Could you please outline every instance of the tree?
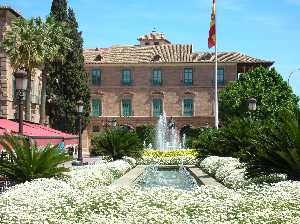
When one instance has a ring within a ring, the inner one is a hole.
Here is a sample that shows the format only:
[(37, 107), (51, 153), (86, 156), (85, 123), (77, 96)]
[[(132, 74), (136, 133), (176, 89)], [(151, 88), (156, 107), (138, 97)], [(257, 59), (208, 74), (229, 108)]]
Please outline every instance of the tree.
[(254, 97), (257, 101), (257, 109), (251, 116), (258, 119), (274, 118), (279, 111), (283, 110), (296, 111), (298, 101), (299, 101), (298, 97), (294, 94), (291, 88), (276, 71), (274, 68), (270, 69), (260, 67), (252, 71), (251, 71), (242, 75), (239, 80), (234, 81), (220, 93), (220, 113), (221, 117), (225, 122), (232, 119), (234, 117), (244, 117), (249, 115), (248, 108), (248, 100)]
[(65, 51), (71, 47), (72, 41), (68, 36), (69, 30), (65, 24), (66, 23), (57, 22), (54, 17), (49, 16), (46, 21), (42, 27), (43, 29), (43, 38), (44, 62), (42, 68), (42, 83), (41, 94), (40, 117), (40, 123), (43, 124), (45, 123), (45, 119), (46, 97), (46, 88), (48, 76), (49, 71), (51, 62), (63, 62), (65, 58)]
[(53, 0), (51, 8), (51, 11), (50, 15), (54, 17), (57, 21), (64, 22), (66, 22), (68, 18), (67, 7), (67, 1), (65, 0)]
[(134, 131), (130, 132), (124, 128), (118, 127), (107, 129), (103, 132), (99, 134), (93, 136), (91, 143), (91, 154), (99, 156), (100, 155), (110, 156), (113, 160), (122, 159), (122, 157), (127, 156), (136, 158), (140, 158), (143, 153), (143, 145), (137, 134)]
[(295, 180), (300, 180), (300, 128), (297, 121), (292, 114), (288, 112), (280, 113), (277, 123), (268, 123), (266, 126), (265, 131), (253, 137), (257, 139), (256, 144), (253, 144), (253, 150), (247, 152), (247, 160), (245, 164), (247, 177), (257, 177), (255, 176), (274, 174), (283, 173), (287, 174), (288, 179)]
[[(61, 62), (64, 58), (64, 54), (63, 50), (70, 48), (71, 41), (67, 36), (68, 28), (61, 23), (56, 22), (53, 17), (48, 17), (45, 22), (39, 17), (28, 20), (22, 19), (18, 19), (13, 23), (11, 31), (6, 34), (3, 44), (3, 48), (10, 58), (11, 64), (14, 70), (25, 68), (28, 74), (28, 80), (30, 80), (34, 69), (42, 69), (42, 88), (41, 99), (40, 114), (41, 116), (40, 123), (44, 123), (45, 112), (46, 90), (45, 85), (46, 87), (47, 76), (49, 67), (47, 63), (57, 60)], [(30, 121), (31, 91), (31, 82), (28, 82), (26, 93), (26, 110), (25, 119)]]
[[(85, 125), (88, 121), (90, 108), (89, 101), (90, 95), (88, 85), (88, 76), (84, 69), (84, 61), (82, 45), (83, 41), (81, 36), (81, 32), (78, 31), (78, 26), (73, 9), (68, 9), (68, 17), (66, 21), (70, 30), (68, 37), (72, 40), (71, 51), (70, 49), (66, 51), (64, 62), (55, 62), (51, 64), (51, 70), (48, 81), (47, 89), (48, 103), (46, 109), (47, 109), (51, 124), (55, 128), (64, 131), (75, 133), (77, 132), (76, 117), (76, 105), (79, 100), (84, 101), (84, 108), (83, 121)], [(57, 12), (53, 11), (50, 13), (57, 19), (66, 19), (60, 15), (65, 15), (65, 13), (60, 11), (66, 10), (65, 4), (62, 3), (66, 1), (58, 1), (54, 0), (52, 9), (61, 10)], [(60, 6), (57, 2), (61, 4)]]
[[(44, 54), (42, 36), (43, 38), (42, 29), (39, 28), (40, 22), (40, 18), (27, 20), (22, 18), (18, 18), (13, 21), (11, 26), (11, 30), (6, 33), (1, 47), (7, 55), (10, 61), (10, 63), (14, 71), (25, 68), (28, 76), (28, 80), (30, 80), (34, 71), (34, 69), (40, 67), (43, 62), (43, 52)], [(31, 115), (31, 83), (32, 82), (28, 81), (26, 92), (25, 107), (25, 119), (30, 121)]]
[(39, 148), (35, 145), (30, 145), (29, 140), (23, 137), (19, 137), (6, 135), (0, 138), (0, 143), (9, 155), (11, 159), (0, 158), (0, 176), (4, 176), (8, 180), (13, 181), (18, 183), (32, 180), (38, 178), (47, 178), (60, 175), (69, 170), (69, 169), (60, 165), (72, 159), (68, 154), (59, 151), (58, 147), (49, 145), (44, 148)]

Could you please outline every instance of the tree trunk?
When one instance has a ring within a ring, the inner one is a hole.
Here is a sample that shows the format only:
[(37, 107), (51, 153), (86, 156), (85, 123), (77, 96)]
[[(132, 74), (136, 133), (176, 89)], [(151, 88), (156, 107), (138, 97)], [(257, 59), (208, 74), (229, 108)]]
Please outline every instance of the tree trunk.
[(46, 93), (47, 79), (47, 75), (48, 75), (46, 70), (44, 68), (42, 71), (42, 81), (41, 96), (40, 113), (40, 119), (39, 123), (41, 124), (45, 124), (46, 118), (45, 120), (46, 115), (46, 111), (45, 113), (46, 107)]
[(32, 75), (30, 70), (28, 70), (27, 73), (27, 87), (26, 92), (25, 109), (25, 120), (27, 121), (31, 121), (31, 87), (32, 89), (31, 84), (31, 77)]

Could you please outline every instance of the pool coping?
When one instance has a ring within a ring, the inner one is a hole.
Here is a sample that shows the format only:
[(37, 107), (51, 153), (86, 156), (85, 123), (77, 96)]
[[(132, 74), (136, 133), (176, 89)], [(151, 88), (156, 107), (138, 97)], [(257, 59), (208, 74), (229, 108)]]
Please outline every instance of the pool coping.
[[(117, 187), (129, 186), (133, 186), (138, 177), (142, 174), (147, 166), (148, 165), (137, 165), (136, 167), (132, 169), (124, 175), (113, 182), (110, 186)], [(207, 174), (198, 167), (193, 165), (184, 165), (191, 174), (195, 179), (200, 187), (201, 185), (210, 186), (221, 186), (225, 187), (225, 186), (218, 182), (212, 177)], [(176, 168), (179, 166), (177, 165), (159, 165), (159, 167), (168, 168)]]

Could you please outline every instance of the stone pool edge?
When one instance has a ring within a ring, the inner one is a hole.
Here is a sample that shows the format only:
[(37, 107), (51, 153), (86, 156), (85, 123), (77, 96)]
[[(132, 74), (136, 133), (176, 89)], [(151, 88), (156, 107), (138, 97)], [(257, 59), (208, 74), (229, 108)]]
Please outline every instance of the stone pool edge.
[[(113, 182), (110, 186), (116, 187), (129, 186), (133, 186), (136, 180), (144, 171), (147, 166), (148, 165), (137, 165), (137, 166), (118, 179)], [(200, 169), (200, 168), (193, 165), (184, 165), (191, 174), (195, 179), (199, 185), (221, 186), (225, 187), (225, 186), (218, 182), (212, 177), (207, 174)], [(164, 165), (160, 167), (167, 167), (172, 168), (177, 167), (179, 166), (171, 165)]]

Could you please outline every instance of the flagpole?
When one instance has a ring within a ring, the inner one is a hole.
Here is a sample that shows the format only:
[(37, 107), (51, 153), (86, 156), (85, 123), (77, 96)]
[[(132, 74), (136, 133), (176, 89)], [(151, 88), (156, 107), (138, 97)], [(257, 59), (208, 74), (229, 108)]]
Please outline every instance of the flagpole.
[(217, 81), (218, 66), (217, 62), (218, 58), (217, 51), (217, 30), (216, 9), (216, 2), (215, 5), (215, 128), (218, 129), (219, 121), (219, 116), (218, 99), (218, 79)]

